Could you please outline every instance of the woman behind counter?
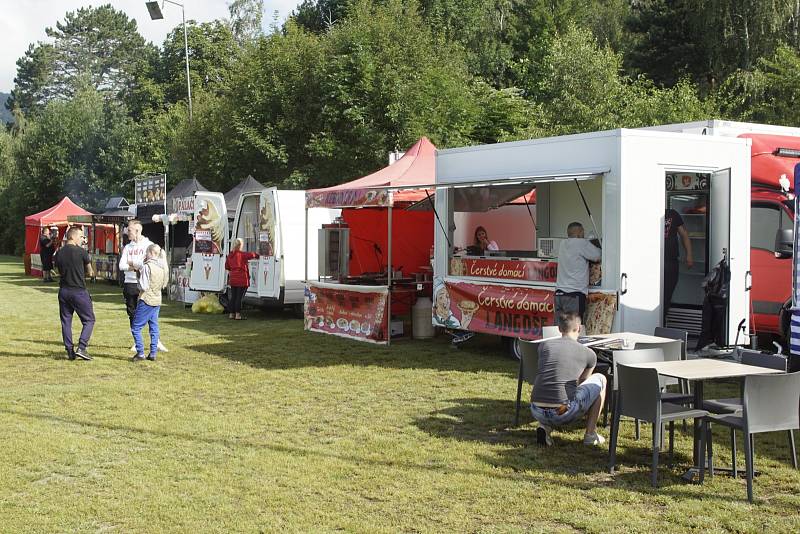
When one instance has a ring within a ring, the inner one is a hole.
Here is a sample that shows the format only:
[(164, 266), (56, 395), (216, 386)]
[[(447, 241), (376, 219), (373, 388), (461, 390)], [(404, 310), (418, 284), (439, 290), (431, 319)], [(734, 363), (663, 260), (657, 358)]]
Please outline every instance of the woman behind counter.
[(478, 226), (475, 230), (474, 236), (475, 238), (475, 246), (480, 248), (482, 252), (483, 251), (498, 251), (499, 248), (496, 242), (492, 240), (489, 240), (487, 231), (484, 227)]

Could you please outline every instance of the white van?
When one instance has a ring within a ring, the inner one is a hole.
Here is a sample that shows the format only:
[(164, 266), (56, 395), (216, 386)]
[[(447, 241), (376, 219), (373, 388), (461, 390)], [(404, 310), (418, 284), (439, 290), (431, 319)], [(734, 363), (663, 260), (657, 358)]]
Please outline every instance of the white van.
[(293, 306), (302, 311), (304, 296), (306, 259), (305, 255), (308, 250), (308, 279), (317, 279), (318, 228), (331, 222), (340, 215), (340, 210), (320, 208), (308, 209), (306, 221), (305, 190), (280, 190), (273, 187), (257, 192), (245, 193), (240, 197), (231, 231), (231, 240), (241, 238), (244, 242), (243, 251), (259, 252), (260, 258), (250, 262), (251, 283), (243, 300), (247, 303), (260, 306)]

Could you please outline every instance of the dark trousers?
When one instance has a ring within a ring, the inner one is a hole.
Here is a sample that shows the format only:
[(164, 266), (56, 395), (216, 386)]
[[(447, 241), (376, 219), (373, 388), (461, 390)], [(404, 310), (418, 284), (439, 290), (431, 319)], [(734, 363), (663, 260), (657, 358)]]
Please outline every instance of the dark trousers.
[(138, 284), (132, 283), (125, 283), (123, 286), (123, 295), (126, 307), (126, 312), (129, 318), (130, 325), (133, 326), (133, 321), (138, 303), (139, 299), (139, 291)]
[(559, 290), (557, 290), (555, 294), (555, 308), (556, 320), (561, 312), (568, 312), (577, 313), (583, 322), (586, 309), (586, 295), (581, 292), (571, 292), (567, 293)]
[(234, 313), (232, 314), (240, 313), (242, 308), (242, 301), (247, 289), (246, 287), (236, 287), (230, 286), (230, 293), (231, 295), (229, 305), (229, 313)]
[(73, 313), (77, 313), (82, 324), (82, 328), (78, 344), (79, 348), (86, 349), (88, 345), (94, 327), (95, 319), (91, 297), (86, 289), (63, 287), (59, 291), (58, 296), (60, 316), (62, 331), (62, 337), (66, 350), (71, 352), (74, 348), (72, 336), (72, 325)]
[(678, 282), (679, 272), (679, 262), (676, 260), (666, 260), (664, 266), (664, 296), (663, 294), (664, 317), (665, 319), (671, 304), (673, 294)]

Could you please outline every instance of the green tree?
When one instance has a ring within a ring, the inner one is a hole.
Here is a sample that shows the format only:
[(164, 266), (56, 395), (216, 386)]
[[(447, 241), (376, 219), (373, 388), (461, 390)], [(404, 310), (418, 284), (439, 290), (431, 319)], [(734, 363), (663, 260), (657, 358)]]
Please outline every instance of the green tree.
[(251, 42), (260, 36), (262, 32), (261, 28), (263, 16), (264, 6), (263, 0), (231, 0), (228, 6), (230, 17), (229, 22), (229, 26), (232, 33), (237, 42), (241, 45)]
[(635, 36), (633, 46), (625, 62), (633, 73), (642, 73), (653, 79), (657, 84), (671, 86), (685, 74), (712, 91), (729, 75), (739, 69), (751, 70), (759, 58), (772, 55), (782, 41), (798, 44), (798, 14), (800, 7), (799, 3), (783, 0), (644, 0), (633, 4), (630, 29)]
[(55, 48), (50, 44), (38, 43), (30, 45), (25, 53), (17, 62), (17, 75), (14, 80), (15, 85), (8, 100), (5, 104), (8, 110), (18, 109), (28, 113), (32, 112), (54, 97), (52, 83), (55, 66)]
[[(238, 56), (238, 48), (232, 32), (225, 23), (217, 20), (210, 22), (197, 24), (193, 21), (187, 21), (187, 37), (189, 48), (189, 62), (191, 83), (193, 91), (221, 91), (228, 81), (230, 71)], [(185, 62), (185, 46), (182, 26), (177, 26), (168, 35), (164, 42), (156, 78), (162, 86), (166, 102), (173, 103), (187, 98)]]
[(147, 43), (138, 32), (135, 20), (129, 18), (124, 12), (116, 10), (109, 4), (95, 8), (89, 7), (66, 13), (63, 22), (58, 21), (55, 28), (47, 28), (46, 33), (53, 43), (32, 45), (18, 63), (18, 70), (11, 105), (18, 106), (27, 113), (34, 112), (45, 103), (53, 99), (70, 99), (84, 86), (91, 86), (109, 99), (127, 98), (135, 92), (141, 80), (137, 73), (144, 72), (156, 56), (156, 48)]
[(337, 23), (341, 21), (345, 18), (352, 0), (303, 0), (291, 14), (290, 19), (298, 26), (308, 31), (315, 33), (323, 33), (329, 30)]
[(140, 127), (125, 114), (125, 108), (117, 102), (106, 100), (101, 93), (90, 87), (76, 91), (72, 99), (66, 101), (58, 100), (48, 103), (28, 126), (15, 147), (15, 172), (10, 181), (8, 189), (11, 198), (7, 198), (10, 208), (2, 213), (2, 226), (12, 229), (5, 235), (12, 240), (5, 243), (6, 247), (16, 248), (23, 234), (21, 227), (24, 216), (50, 206), (66, 194), (78, 203), (89, 208), (99, 208), (110, 194), (121, 193), (119, 183), (133, 175), (144, 153)]
[(771, 124), (795, 126), (800, 125), (800, 111), (797, 105), (800, 101), (800, 55), (796, 49), (782, 44), (771, 57), (760, 58), (752, 71), (740, 70), (726, 80), (721, 90), (721, 97), (727, 115), (740, 120), (759, 122)]
[(622, 57), (608, 47), (600, 46), (589, 30), (573, 27), (554, 40), (544, 60), (544, 72), (538, 92), (544, 97), (541, 102), (546, 118), (546, 129), (551, 135), (611, 129), (621, 127), (636, 127), (694, 120), (714, 115), (716, 109), (714, 100), (701, 98), (695, 85), (687, 80), (682, 80), (672, 88), (662, 90), (644, 77), (632, 81), (621, 73)]

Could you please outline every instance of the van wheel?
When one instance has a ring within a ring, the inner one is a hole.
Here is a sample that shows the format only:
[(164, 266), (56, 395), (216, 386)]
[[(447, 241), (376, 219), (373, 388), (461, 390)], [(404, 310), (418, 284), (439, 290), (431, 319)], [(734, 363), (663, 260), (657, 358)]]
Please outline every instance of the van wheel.
[(304, 318), (304, 305), (302, 304), (295, 304), (291, 306), (292, 313), (295, 318), (302, 319)]
[(519, 346), (519, 342), (517, 338), (512, 338), (505, 337), (501, 338), (505, 354), (510, 358), (516, 360), (522, 359), (521, 358)]

